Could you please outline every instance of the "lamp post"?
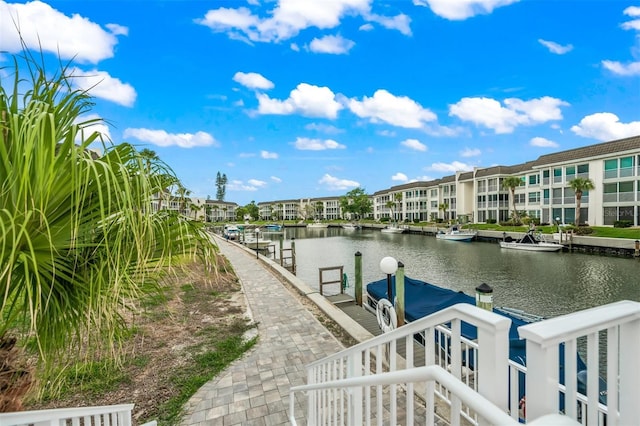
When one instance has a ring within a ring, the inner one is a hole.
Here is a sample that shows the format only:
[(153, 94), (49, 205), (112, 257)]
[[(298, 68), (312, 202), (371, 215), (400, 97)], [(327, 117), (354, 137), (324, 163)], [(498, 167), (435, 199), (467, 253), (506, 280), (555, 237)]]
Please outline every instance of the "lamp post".
[(393, 303), (392, 294), (391, 275), (395, 273), (398, 267), (398, 263), (396, 259), (392, 257), (388, 256), (381, 259), (380, 264), (380, 268), (383, 273), (387, 274), (387, 294), (389, 301)]

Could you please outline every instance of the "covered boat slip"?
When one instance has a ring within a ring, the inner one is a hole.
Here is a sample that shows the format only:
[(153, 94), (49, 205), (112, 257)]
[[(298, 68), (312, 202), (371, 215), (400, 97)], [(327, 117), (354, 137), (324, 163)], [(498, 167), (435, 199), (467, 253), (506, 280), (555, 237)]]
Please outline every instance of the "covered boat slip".
[[(405, 277), (405, 317), (407, 322), (411, 322), (459, 303), (476, 305), (475, 297), (456, 291), (440, 287), (421, 281)], [(503, 310), (495, 307), (492, 312), (511, 319), (511, 326), (509, 330), (509, 360), (520, 365), (526, 366), (526, 341), (519, 338), (518, 327), (529, 324), (532, 319), (543, 319), (538, 317), (524, 313), (520, 315), (514, 310)], [(465, 364), (470, 370), (470, 374), (474, 375), (475, 358), (477, 353), (472, 344), (477, 338), (477, 329), (473, 325), (463, 322), (461, 326), (461, 335), (471, 343), (464, 351), (463, 358)], [(379, 299), (387, 299), (387, 280), (383, 279), (367, 284), (366, 288), (368, 296), (366, 302), (368, 309), (375, 311)], [(580, 355), (576, 353), (578, 391), (586, 395), (586, 365)], [(449, 356), (450, 351), (447, 335), (443, 333), (436, 337), (436, 343), (440, 348), (441, 357), (447, 355), (438, 362), (443, 364)], [(564, 384), (564, 368), (565, 364), (564, 348), (559, 353), (559, 376)], [(606, 384), (601, 378), (599, 388), (602, 403), (606, 403)], [(518, 392), (520, 399), (524, 394), (524, 375), (523, 373), (518, 381)], [(396, 277), (393, 275), (391, 283), (392, 293), (391, 298), (395, 299)], [(423, 336), (414, 336), (420, 343), (424, 344)], [(564, 407), (564, 398), (561, 397), (562, 410)]]

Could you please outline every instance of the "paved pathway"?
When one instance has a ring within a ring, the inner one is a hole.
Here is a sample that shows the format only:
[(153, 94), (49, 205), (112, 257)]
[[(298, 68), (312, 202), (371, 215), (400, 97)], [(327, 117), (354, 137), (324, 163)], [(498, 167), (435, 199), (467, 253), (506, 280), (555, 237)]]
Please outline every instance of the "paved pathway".
[[(244, 425), (261, 425), (268, 426), (289, 424), (289, 388), (306, 383), (306, 365), (316, 360), (335, 353), (344, 348), (323, 325), (267, 270), (253, 256), (234, 244), (218, 239), (217, 241), (222, 253), (230, 260), (242, 284), (253, 319), (258, 325), (258, 343), (250, 352), (233, 364), (213, 380), (204, 385), (187, 403), (182, 425), (217, 425), (221, 426)], [(305, 401), (296, 397), (296, 414), (300, 425), (306, 409)]]

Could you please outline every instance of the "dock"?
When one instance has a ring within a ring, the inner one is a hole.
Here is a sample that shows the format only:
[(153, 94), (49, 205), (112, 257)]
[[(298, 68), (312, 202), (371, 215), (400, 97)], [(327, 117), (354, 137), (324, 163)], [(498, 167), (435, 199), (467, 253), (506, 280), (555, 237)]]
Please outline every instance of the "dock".
[(357, 305), (355, 299), (349, 295), (345, 294), (339, 294), (331, 296), (326, 296), (326, 299), (332, 303), (346, 314), (369, 332), (375, 336), (380, 335), (382, 332), (377, 322), (377, 320), (374, 314)]

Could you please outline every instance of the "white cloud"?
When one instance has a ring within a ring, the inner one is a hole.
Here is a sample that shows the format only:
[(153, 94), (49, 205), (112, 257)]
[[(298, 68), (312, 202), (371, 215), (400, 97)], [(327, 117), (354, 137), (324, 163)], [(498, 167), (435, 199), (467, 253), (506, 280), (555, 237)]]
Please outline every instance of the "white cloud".
[(571, 130), (578, 135), (585, 137), (593, 138), (602, 141), (608, 141), (638, 135), (640, 134), (640, 121), (635, 121), (627, 123), (620, 122), (618, 116), (612, 113), (597, 113), (584, 117), (579, 124), (571, 127)]
[(310, 130), (321, 132), (328, 134), (337, 134), (342, 133), (345, 131), (334, 126), (325, 124), (323, 123), (310, 123), (306, 125), (305, 124), (305, 129)]
[(360, 185), (358, 182), (350, 180), (337, 178), (328, 174), (326, 174), (317, 182), (324, 185), (330, 190), (346, 190), (359, 187)]
[[(298, 1), (290, 0), (279, 0), (274, 8), (269, 11), (269, 17), (263, 18), (257, 15), (253, 15), (247, 7), (241, 7), (236, 9), (222, 8), (208, 11), (202, 19), (195, 19), (196, 23), (206, 26), (216, 32), (226, 32), (230, 38), (243, 40), (249, 42), (278, 42), (289, 39), (297, 35), (302, 30), (313, 27), (323, 30), (335, 28), (339, 26), (343, 17), (358, 15), (367, 20), (370, 14), (371, 0)], [(385, 26), (404, 31), (403, 22), (405, 18), (399, 17), (384, 18), (389, 21)], [(375, 15), (371, 19), (383, 20)]]
[(277, 183), (281, 183), (282, 181), (282, 179), (278, 177), (274, 176), (271, 176), (270, 179), (275, 182)]
[(559, 107), (569, 105), (568, 103), (559, 99), (546, 96), (544, 97), (525, 101), (515, 98), (504, 99), (504, 107), (497, 100), (489, 98), (463, 98), (457, 103), (450, 106), (450, 116), (456, 116), (464, 121), (468, 121), (492, 129), (496, 134), (511, 133), (518, 125), (532, 125), (554, 120), (562, 120), (562, 113)]
[(615, 74), (626, 76), (640, 75), (640, 62), (632, 62), (625, 65), (620, 62), (616, 61), (603, 60), (602, 65), (607, 69)]
[(259, 189), (257, 187), (250, 184), (246, 185), (243, 181), (239, 180), (232, 180), (232, 181), (228, 183), (227, 188), (228, 190), (233, 191), (246, 191), (251, 192), (256, 191)]
[(252, 72), (248, 73), (240, 72), (236, 72), (233, 78), (233, 80), (246, 87), (252, 89), (258, 89), (267, 90), (273, 88), (274, 84), (263, 76), (261, 74)]
[(426, 152), (428, 148), (427, 147), (427, 146), (416, 139), (407, 139), (403, 141), (402, 140), (401, 145), (413, 150), (417, 151)]
[(116, 35), (126, 34), (126, 28), (116, 24), (108, 24), (107, 28), (112, 31), (107, 31), (99, 25), (75, 13), (69, 17), (40, 1), (34, 1), (21, 4), (16, 3), (10, 4), (0, 0), (0, 50), (15, 53), (22, 52), (21, 37), (29, 49), (54, 53), (64, 59), (73, 59), (79, 62), (95, 63), (114, 56), (114, 47), (118, 42)]
[(268, 184), (265, 182), (260, 180), (254, 179), (249, 179), (247, 182), (252, 186), (259, 188), (265, 187)]
[(291, 43), (290, 47), (291, 49), (292, 50), (298, 52), (300, 51), (300, 47), (295, 43)]
[(352, 40), (346, 39), (339, 35), (335, 36), (331, 35), (327, 35), (319, 39), (318, 38), (314, 38), (309, 45), (309, 51), (316, 53), (339, 54), (347, 54), (349, 51), (355, 44)]
[(107, 72), (95, 70), (89, 71), (84, 71), (76, 67), (70, 69), (73, 85), (80, 89), (88, 91), (90, 95), (111, 101), (121, 105), (130, 107), (133, 106), (137, 96), (135, 89), (130, 85), (122, 82), (118, 79), (110, 76)]
[(279, 157), (277, 153), (271, 152), (264, 150), (263, 149), (260, 153), (261, 158), (266, 159), (278, 159), (278, 157)]
[(299, 150), (312, 150), (317, 151), (321, 150), (338, 149), (344, 149), (347, 147), (339, 143), (334, 140), (330, 139), (323, 140), (319, 139), (315, 139), (305, 138), (298, 137), (294, 144), (295, 148)]
[(461, 156), (466, 158), (470, 157), (479, 156), (481, 153), (480, 149), (474, 148), (468, 148), (468, 147), (461, 151), (460, 150), (460, 154)]
[(370, 21), (375, 22), (387, 29), (392, 29), (397, 30), (403, 34), (407, 36), (411, 36), (412, 32), (410, 28), (411, 18), (404, 14), (400, 14), (392, 17), (383, 16), (375, 14), (367, 14), (366, 19)]
[(552, 41), (547, 41), (542, 39), (538, 39), (538, 42), (544, 46), (548, 48), (548, 50), (552, 53), (561, 55), (567, 53), (573, 49), (573, 47), (571, 44), (565, 45), (564, 46), (559, 44)]
[(131, 137), (141, 141), (150, 143), (161, 147), (176, 146), (183, 148), (188, 148), (208, 146), (219, 146), (219, 143), (208, 133), (200, 131), (194, 134), (187, 133), (171, 134), (163, 130), (156, 130), (141, 128), (128, 128), (122, 133), (125, 138)]
[(383, 89), (379, 89), (374, 94), (372, 98), (364, 97), (361, 102), (351, 98), (348, 102), (349, 109), (360, 118), (368, 118), (373, 123), (377, 123), (384, 122), (395, 126), (407, 128), (420, 128), (424, 126), (425, 122), (433, 121), (437, 119), (436, 115), (429, 110), (424, 108), (410, 98), (403, 96), (396, 96)]
[[(626, 30), (640, 30), (640, 19), (635, 19), (630, 21), (629, 21), (622, 24), (621, 27)], [(623, 12), (626, 15), (632, 17), (640, 17), (640, 7), (636, 6), (631, 6), (626, 8)]]
[(374, 27), (372, 24), (368, 23), (360, 26), (359, 29), (361, 31), (370, 31), (374, 29)]
[(95, 133), (100, 133), (105, 141), (111, 140), (111, 136), (109, 128), (107, 124), (103, 121), (101, 117), (95, 114), (90, 114), (83, 116), (79, 117), (74, 120), (74, 124), (77, 124), (89, 121), (100, 120), (96, 122), (88, 125), (83, 126), (76, 138), (76, 143), (86, 139)]
[(512, 4), (520, 0), (413, 0), (414, 5), (421, 6), (429, 6), (433, 12), (437, 15), (450, 20), (463, 20), (481, 14), (490, 14), (495, 8)]
[(239, 156), (239, 158), (249, 158), (256, 157), (256, 154), (254, 153), (241, 153), (237, 156)]
[(258, 114), (288, 115), (296, 113), (309, 117), (321, 117), (335, 119), (342, 106), (336, 99), (336, 95), (327, 87), (321, 87), (312, 85), (305, 83), (300, 83), (297, 88), (291, 91), (289, 98), (282, 101), (270, 98), (265, 94), (258, 94)]
[(389, 137), (394, 137), (396, 136), (396, 132), (391, 130), (385, 129), (386, 130), (382, 130), (376, 131), (377, 134), (382, 136)]
[(530, 145), (536, 147), (544, 147), (555, 148), (559, 147), (559, 144), (555, 142), (542, 137), (535, 137), (530, 140)]
[(408, 181), (408, 177), (403, 173), (399, 172), (394, 175), (391, 178), (392, 181), (399, 181), (404, 182)]
[(473, 170), (473, 166), (471, 165), (456, 161), (451, 162), (453, 163), (444, 163), (442, 162), (434, 163), (427, 169), (430, 170), (449, 173), (454, 173), (458, 171), (468, 171)]

